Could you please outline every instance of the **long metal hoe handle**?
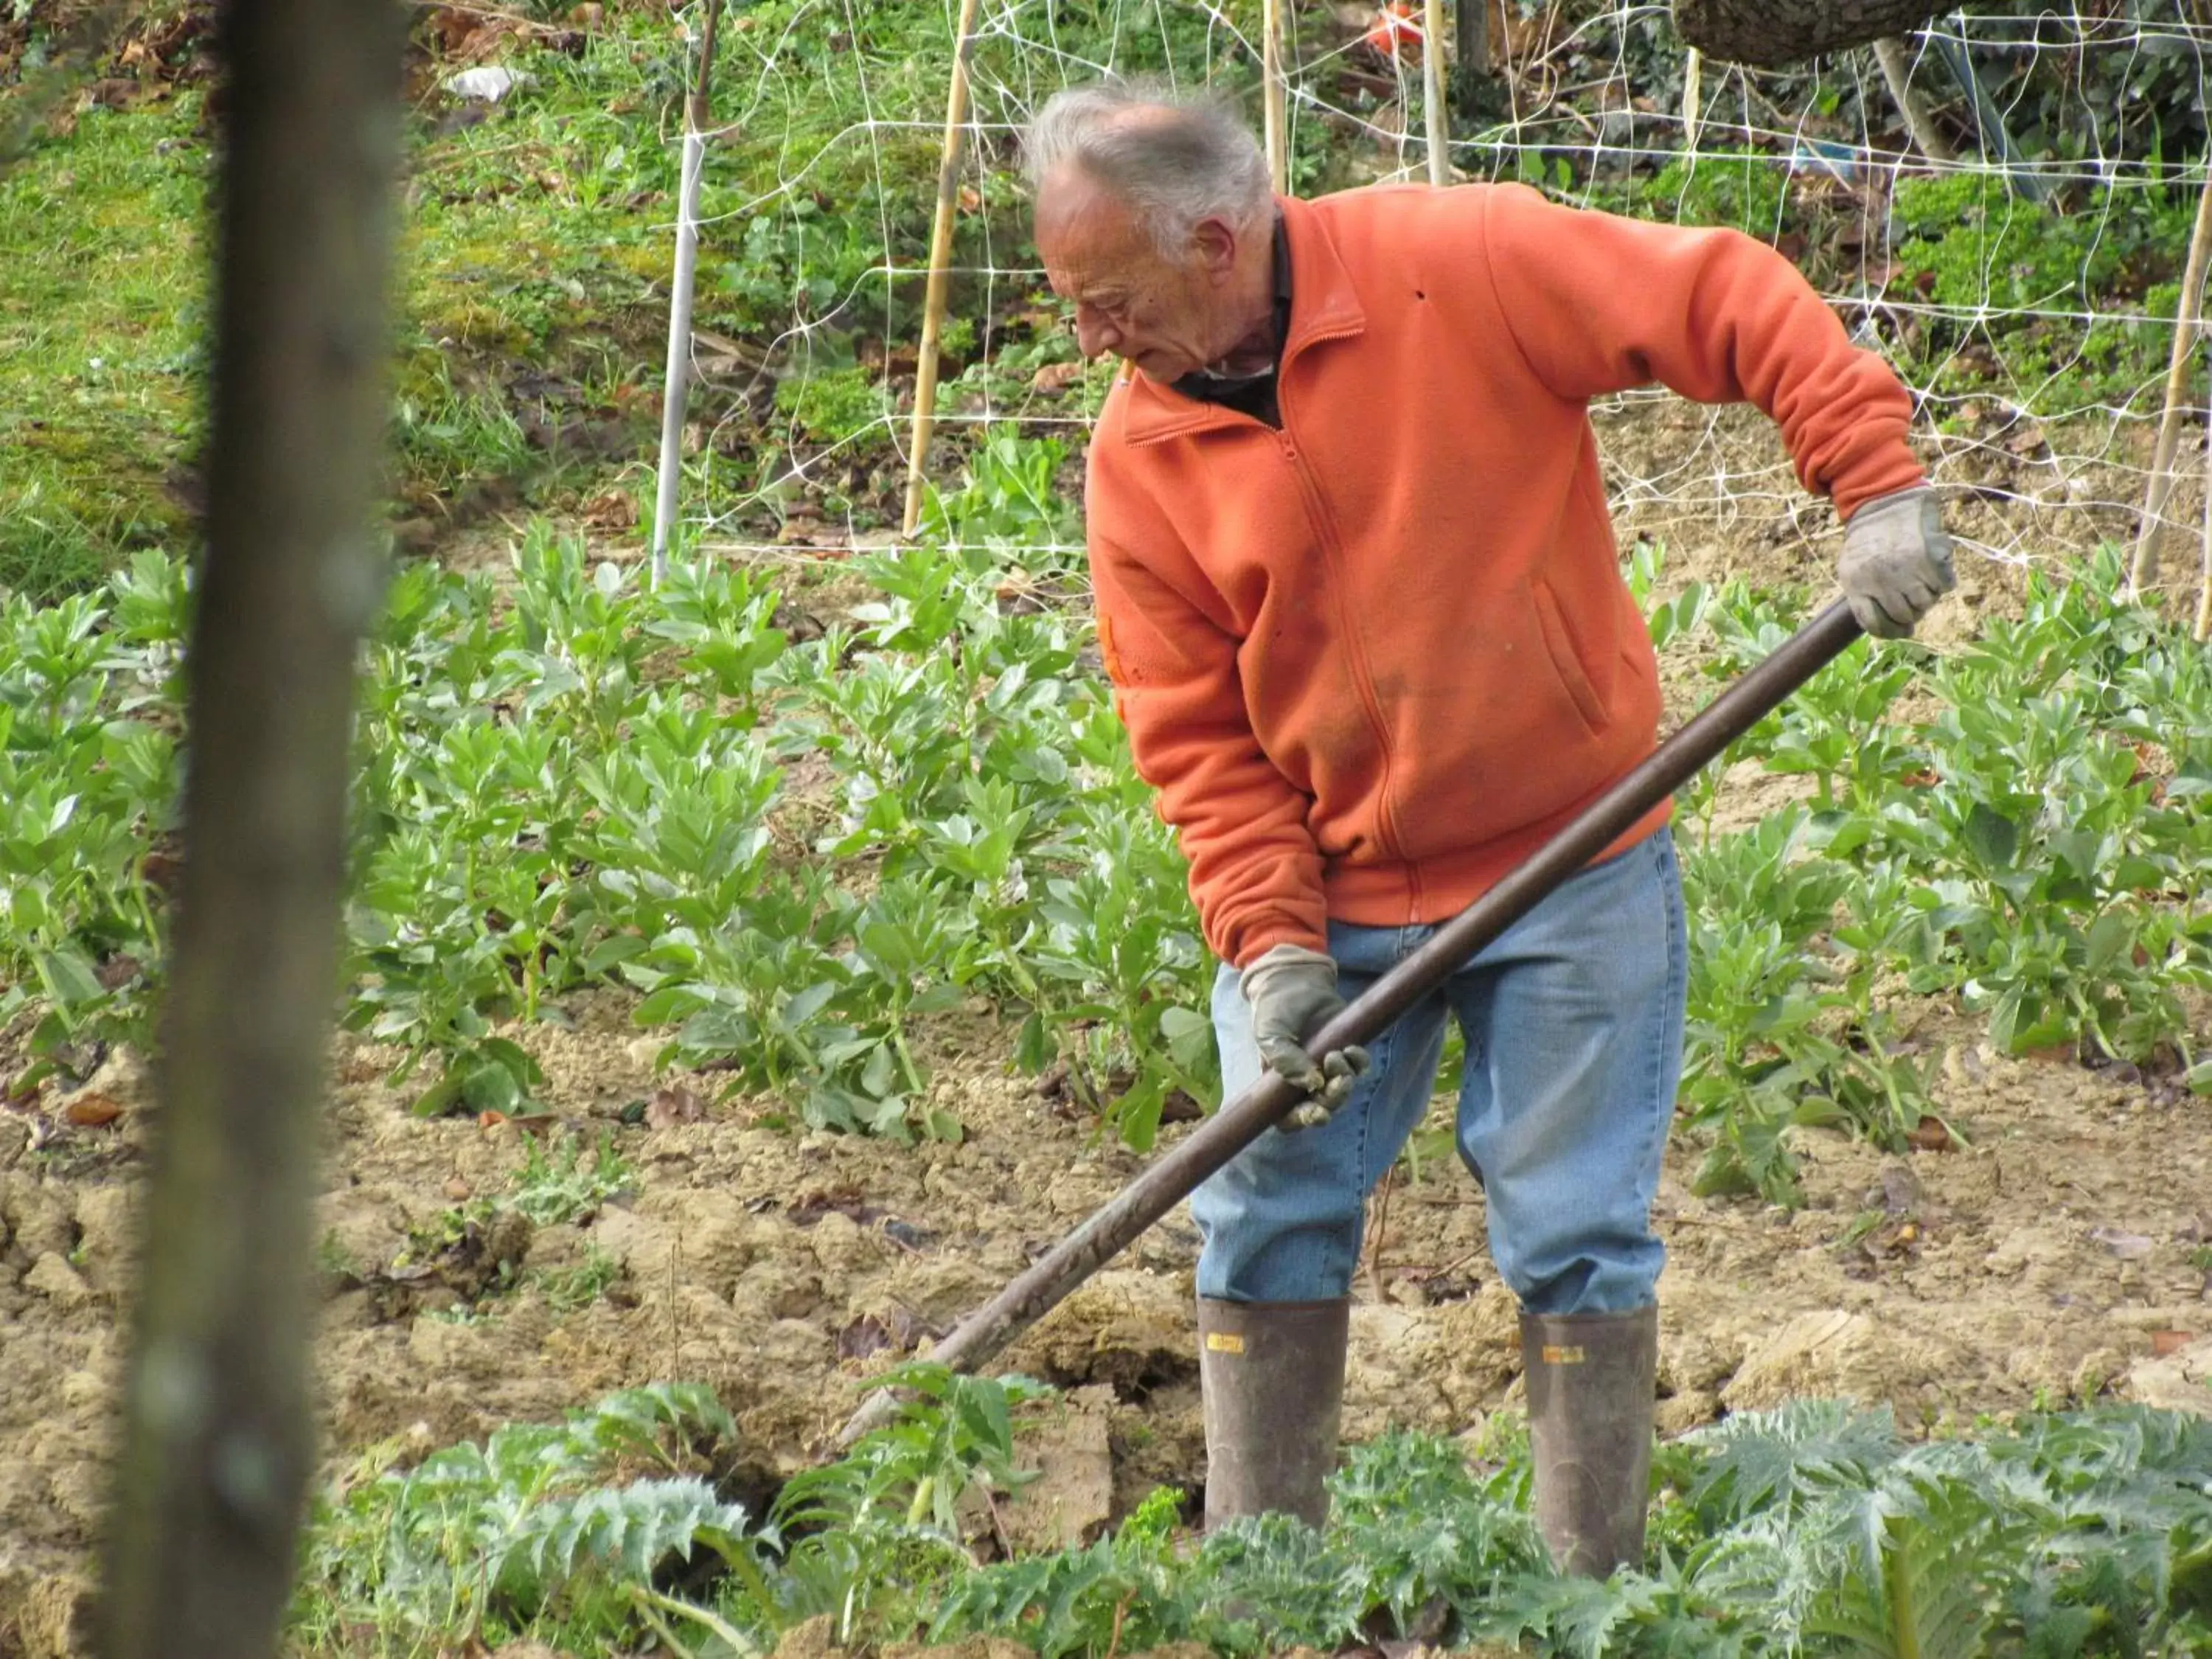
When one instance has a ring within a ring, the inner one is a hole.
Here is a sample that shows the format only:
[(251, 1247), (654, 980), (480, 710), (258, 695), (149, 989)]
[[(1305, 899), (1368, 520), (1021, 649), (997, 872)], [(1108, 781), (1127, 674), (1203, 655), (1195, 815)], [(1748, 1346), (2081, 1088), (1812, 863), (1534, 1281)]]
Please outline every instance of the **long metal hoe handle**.
[[(1539, 849), (1315, 1034), (1311, 1047), (1317, 1054), (1370, 1042), (1772, 710), (1858, 637), (1861, 631), (1847, 605), (1838, 601), (1743, 676)], [(971, 1372), (994, 1357), (1300, 1101), (1300, 1091), (1270, 1072), (1147, 1169), (938, 1345), (930, 1358), (957, 1372)], [(848, 1444), (890, 1416), (893, 1396), (878, 1391), (844, 1427), (839, 1443)]]

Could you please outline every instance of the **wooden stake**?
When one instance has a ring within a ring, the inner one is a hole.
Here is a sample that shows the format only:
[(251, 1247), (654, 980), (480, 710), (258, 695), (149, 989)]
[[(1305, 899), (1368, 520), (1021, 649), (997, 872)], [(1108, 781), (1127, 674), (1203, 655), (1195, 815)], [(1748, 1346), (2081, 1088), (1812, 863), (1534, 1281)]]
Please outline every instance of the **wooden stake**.
[(1279, 195), (1288, 193), (1286, 114), (1281, 60), (1282, 23), (1279, 0), (1263, 0), (1262, 18), (1263, 119), (1264, 144), (1273, 191)]
[(1695, 47), (1689, 47), (1686, 52), (1682, 116), (1684, 136), (1683, 149), (1691, 164), (1694, 166), (1698, 131), (1702, 109), (1702, 52)]
[(1932, 161), (1948, 162), (1956, 161), (1956, 153), (1936, 129), (1924, 99), (1911, 89), (1909, 67), (1902, 39), (1894, 35), (1880, 38), (1874, 44), (1875, 53), (1889, 91), (1913, 141)]
[(1429, 178), (1432, 186), (1441, 187), (1449, 183), (1449, 120), (1444, 93), (1443, 0), (1425, 0), (1422, 42), (1425, 106)]
[[(2207, 166), (2186, 258), (2171, 349), (2163, 410), (2128, 582), (2128, 596), (2139, 599), (2155, 577), (2158, 562), (2157, 536), (2171, 487), (2170, 471), (2179, 438), (2182, 400), (2185, 392), (2189, 362), (2199, 330), (2208, 252), (2212, 252), (2212, 152), (2208, 152)], [(2208, 460), (2212, 460), (2212, 429), (2208, 429)]]
[(691, 358), (691, 322), (696, 264), (698, 206), (709, 116), (709, 88), (720, 0), (708, 0), (695, 84), (688, 99), (679, 191), (677, 242), (672, 282), (671, 314), (664, 382), (664, 408), (650, 568), (652, 585), (657, 589), (665, 580), (667, 550), (678, 510), (682, 436)]
[(909, 442), (909, 463), (902, 532), (910, 538), (917, 527), (923, 497), (927, 456), (932, 437), (938, 378), (940, 337), (949, 283), (949, 272), (968, 100), (968, 63), (973, 49), (978, 0), (963, 0), (951, 71), (926, 294), (923, 330), (919, 351), (915, 409)]
[(2212, 637), (2212, 441), (2208, 441), (2206, 451), (2205, 495), (2202, 542), (2202, 573), (2199, 600), (2193, 629), (2193, 638), (2201, 644)]

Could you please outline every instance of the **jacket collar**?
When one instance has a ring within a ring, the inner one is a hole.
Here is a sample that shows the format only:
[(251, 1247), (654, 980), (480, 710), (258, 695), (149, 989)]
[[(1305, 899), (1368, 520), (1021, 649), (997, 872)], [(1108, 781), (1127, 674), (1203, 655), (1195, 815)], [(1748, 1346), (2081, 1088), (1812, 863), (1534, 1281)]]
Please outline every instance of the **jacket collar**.
[[(1291, 255), (1292, 285), (1291, 322), (1277, 371), (1281, 375), (1297, 354), (1316, 341), (1359, 333), (1366, 322), (1354, 285), (1321, 219), (1310, 204), (1292, 197), (1277, 198)], [(1125, 365), (1120, 375), (1121, 437), (1129, 445), (1149, 443), (1250, 418), (1226, 408), (1192, 399)]]

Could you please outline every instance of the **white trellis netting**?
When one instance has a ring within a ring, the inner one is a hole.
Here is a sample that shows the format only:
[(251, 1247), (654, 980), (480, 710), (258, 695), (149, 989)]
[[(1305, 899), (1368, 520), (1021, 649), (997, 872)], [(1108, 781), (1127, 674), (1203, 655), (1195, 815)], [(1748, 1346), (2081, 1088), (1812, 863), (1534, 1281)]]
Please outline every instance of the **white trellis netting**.
[[(1914, 141), (1871, 49), (1782, 73), (1707, 64), (1689, 76), (1665, 7), (1614, 0), (1493, 3), (1483, 113), (1459, 113), (1449, 158), (1457, 179), (1527, 178), (1563, 199), (1654, 216), (1736, 224), (1796, 257), (1857, 336), (1884, 350), (1924, 398), (1918, 441), (1954, 500), (1963, 547), (2015, 564), (2136, 538), (2147, 492), (2190, 228), (2203, 175), (2205, 58), (2212, 36), (2173, 0), (2068, 15), (1952, 15), (1902, 42), (1903, 69), (1960, 160), (1934, 161)], [(687, 524), (710, 545), (826, 553), (896, 537), (957, 1), (769, 0), (725, 24), (694, 362), (702, 374), (684, 504)], [(988, 428), (1079, 442), (1103, 381), (1078, 369), (1024, 234), (1015, 149), (1022, 120), (1062, 84), (1132, 70), (1245, 96), (1258, 128), (1262, 0), (981, 0), (932, 479), (948, 487)], [(1429, 174), (1418, 3), (1392, 8), (1283, 0), (1285, 118), (1296, 191)], [(1598, 411), (1623, 526), (1666, 540), (1763, 521), (1809, 530), (1803, 495), (1755, 412), (1695, 408), (1650, 390)], [(2188, 425), (2167, 504), (2166, 573), (2194, 574), (2203, 465), (2201, 416)], [(726, 149), (746, 146), (753, 187), (712, 186)], [(786, 131), (763, 185), (763, 140), (781, 118)], [(846, 43), (824, 64), (823, 32)]]

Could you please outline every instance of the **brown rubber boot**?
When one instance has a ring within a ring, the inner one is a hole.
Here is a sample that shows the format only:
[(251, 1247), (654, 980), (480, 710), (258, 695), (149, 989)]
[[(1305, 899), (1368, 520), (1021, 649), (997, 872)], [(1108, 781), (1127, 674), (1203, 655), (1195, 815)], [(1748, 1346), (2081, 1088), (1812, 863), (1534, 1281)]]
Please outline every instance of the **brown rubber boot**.
[(1641, 1565), (1648, 1504), (1656, 1378), (1657, 1312), (1649, 1307), (1628, 1313), (1555, 1316), (1522, 1314), (1521, 1329), (1534, 1462), (1535, 1506), (1540, 1532), (1561, 1572), (1593, 1577), (1608, 1577), (1617, 1566)]
[(1234, 1516), (1277, 1511), (1292, 1514), (1319, 1528), (1327, 1516), (1328, 1497), (1322, 1482), (1336, 1460), (1348, 1330), (1349, 1299), (1294, 1303), (1236, 1303), (1200, 1297), (1197, 1304), (1203, 1411), (1208, 1458), (1204, 1520), (1209, 1528)]

